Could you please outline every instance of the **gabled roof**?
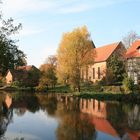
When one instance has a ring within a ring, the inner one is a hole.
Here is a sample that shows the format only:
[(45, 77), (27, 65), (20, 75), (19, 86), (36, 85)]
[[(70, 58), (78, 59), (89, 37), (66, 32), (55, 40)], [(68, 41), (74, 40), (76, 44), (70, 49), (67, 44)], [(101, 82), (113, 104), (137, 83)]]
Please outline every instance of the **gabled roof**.
[(97, 48), (95, 48), (96, 53), (95, 60), (93, 60), (97, 63), (98, 62), (106, 61), (112, 54), (118, 46), (120, 43), (121, 42), (116, 42), (118, 43), (115, 43), (107, 45)]
[(133, 58), (140, 57), (140, 54), (138, 48), (139, 50), (140, 44), (140, 39), (139, 39), (135, 41), (132, 45), (127, 51), (126, 54), (126, 58)]
[(17, 67), (17, 70), (20, 70), (29, 71), (35, 68), (36, 70), (37, 68), (36, 67), (32, 65), (27, 65), (29, 66), (21, 66)]

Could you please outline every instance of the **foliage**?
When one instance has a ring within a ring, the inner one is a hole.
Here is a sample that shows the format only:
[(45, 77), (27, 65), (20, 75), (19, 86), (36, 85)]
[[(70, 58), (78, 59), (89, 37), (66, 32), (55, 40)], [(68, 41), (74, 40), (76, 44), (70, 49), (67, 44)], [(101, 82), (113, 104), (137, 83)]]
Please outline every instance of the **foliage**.
[(33, 87), (38, 86), (40, 77), (40, 71), (35, 67), (33, 65), (31, 69), (27, 71), (21, 70), (22, 74), (21, 75), (17, 75), (21, 77), (18, 77), (18, 81), (13, 82), (12, 85), (13, 86), (21, 87), (20, 86), (23, 88), (24, 86), (25, 88), (29, 87)]
[(6, 78), (2, 78), (1, 80), (0, 78), (0, 85), (3, 86), (6, 84)]
[(3, 86), (2, 80), (0, 80), (0, 87)]
[(35, 91), (40, 92), (44, 92), (48, 91), (47, 87), (43, 85), (38, 85), (35, 89)]
[(94, 59), (94, 55), (95, 55), (92, 42), (90, 38), (90, 35), (85, 26), (81, 27), (83, 28), (77, 28), (75, 29), (71, 32), (65, 33), (62, 38), (58, 51), (58, 61), (57, 72), (58, 78), (61, 82), (70, 84), (73, 88), (78, 88), (79, 91), (80, 89), (80, 74), (81, 68), (89, 64), (93, 63)]
[(125, 77), (123, 81), (123, 87), (126, 93), (127, 92), (132, 92), (132, 91), (134, 87), (134, 81), (130, 78), (129, 77)]
[(45, 64), (41, 65), (40, 69), (42, 73), (41, 76), (39, 84), (39, 86), (47, 86), (50, 87), (48, 86), (54, 87), (55, 87), (55, 86), (57, 82), (56, 71), (55, 73), (56, 69), (56, 65), (55, 67), (54, 63), (50, 63), (52, 64)]
[(12, 82), (11, 86), (14, 87), (19, 87), (23, 84), (22, 83), (18, 81), (13, 81), (15, 82)]
[(11, 34), (12, 35), (18, 32), (21, 27), (21, 24), (20, 24), (16, 26), (14, 26), (13, 22), (14, 22), (12, 18), (8, 19), (7, 21), (2, 19), (1, 17), (0, 22), (1, 26), (0, 27), (0, 71), (2, 74), (3, 76), (7, 71), (9, 69), (13, 69), (18, 66), (21, 66), (26, 64), (25, 55), (20, 49), (19, 51), (17, 44), (16, 46), (16, 41), (11, 38)]
[(104, 86), (103, 89), (104, 92), (107, 93), (122, 93), (123, 92), (122, 87), (123, 86)]
[(28, 73), (28, 81), (24, 81), (24, 85), (26, 86), (33, 87), (38, 85), (39, 83), (40, 75), (40, 71), (36, 68), (35, 67), (31, 69)]
[(106, 77), (106, 81), (108, 85), (115, 84), (122, 82), (123, 79), (126, 72), (125, 69), (125, 64), (123, 60), (121, 60), (117, 54), (113, 54), (115, 55), (112, 55), (108, 63), (108, 68), (107, 73), (108, 77)]
[(45, 62), (47, 64), (51, 64), (49, 65), (56, 66), (57, 64), (57, 57), (54, 55), (52, 55), (48, 57)]

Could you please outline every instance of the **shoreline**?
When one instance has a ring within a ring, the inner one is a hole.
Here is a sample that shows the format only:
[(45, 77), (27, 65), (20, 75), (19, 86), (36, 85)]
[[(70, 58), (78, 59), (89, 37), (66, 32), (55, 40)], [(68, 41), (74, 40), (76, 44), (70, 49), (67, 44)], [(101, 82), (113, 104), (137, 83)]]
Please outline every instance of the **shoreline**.
[(27, 87), (29, 88), (20, 88), (12, 87), (8, 87), (4, 89), (0, 89), (0, 92), (11, 92), (9, 93), (16, 92), (20, 92), (17, 94), (23, 93), (21, 92), (26, 92), (38, 94), (43, 94), (43, 95), (51, 93), (56, 94), (61, 94), (63, 96), (70, 96), (82, 98), (89, 99), (95, 99), (103, 101), (115, 101), (131, 103), (135, 103), (140, 104), (140, 93), (131, 93), (127, 94), (123, 93), (111, 93), (107, 92), (109, 93), (101, 92), (93, 92), (95, 91), (91, 92), (62, 92), (56, 91), (58, 92), (49, 91), (49, 89), (46, 93), (46, 91), (36, 91), (35, 88)]

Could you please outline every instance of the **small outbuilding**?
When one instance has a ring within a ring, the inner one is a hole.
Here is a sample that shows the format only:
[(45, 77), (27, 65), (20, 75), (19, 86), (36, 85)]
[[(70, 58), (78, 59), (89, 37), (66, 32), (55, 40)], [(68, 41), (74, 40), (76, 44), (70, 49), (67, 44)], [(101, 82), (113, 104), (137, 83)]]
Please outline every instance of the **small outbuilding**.
[(17, 81), (21, 83), (26, 86), (34, 86), (38, 85), (39, 80), (40, 76), (40, 70), (34, 66), (32, 65), (28, 66), (22, 66), (15, 68), (17, 69), (11, 70), (9, 69), (7, 73), (5, 79), (6, 77), (6, 82), (7, 84), (11, 84), (15, 81)]

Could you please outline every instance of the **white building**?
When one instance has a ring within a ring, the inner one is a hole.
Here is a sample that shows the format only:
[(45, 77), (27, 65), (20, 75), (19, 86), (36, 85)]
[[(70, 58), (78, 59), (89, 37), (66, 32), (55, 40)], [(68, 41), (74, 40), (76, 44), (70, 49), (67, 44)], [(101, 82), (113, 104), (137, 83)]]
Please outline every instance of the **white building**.
[(127, 51), (126, 55), (127, 61), (127, 66), (128, 76), (132, 78), (133, 79), (135, 84), (136, 84), (140, 83), (140, 39), (139, 39), (135, 41)]

